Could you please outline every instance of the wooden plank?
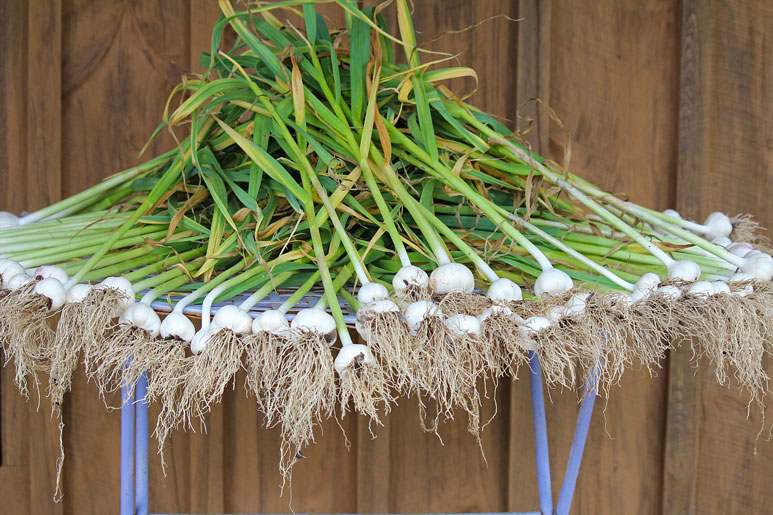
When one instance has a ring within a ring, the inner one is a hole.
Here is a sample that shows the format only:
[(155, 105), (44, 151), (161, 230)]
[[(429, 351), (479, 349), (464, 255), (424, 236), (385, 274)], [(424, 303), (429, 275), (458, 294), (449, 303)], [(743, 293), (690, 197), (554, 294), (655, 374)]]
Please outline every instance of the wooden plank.
[[(139, 151), (159, 121), (168, 93), (177, 82), (188, 58), (186, 43), (187, 3), (183, 1), (118, 3), (89, 0), (73, 0), (65, 3), (63, 14), (62, 118), (63, 194), (71, 195), (111, 174), (137, 163)], [(67, 511), (75, 513), (113, 513), (117, 511), (120, 468), (120, 416), (118, 412), (107, 413), (101, 404), (94, 388), (81, 380), (77, 381), (65, 405), (68, 415), (65, 444), (68, 454), (65, 467), (65, 501)], [(189, 470), (178, 458), (179, 446), (188, 447), (175, 438), (169, 453), (171, 475), (162, 480), (155, 453), (150, 458), (153, 504), (159, 484), (178, 486), (186, 494), (191, 484), (181, 482), (180, 469), (188, 478)], [(160, 140), (153, 143), (148, 151), (147, 158), (171, 147), (171, 138), (162, 132)], [(171, 495), (176, 491), (170, 488), (163, 491), (177, 507), (190, 508)]]
[[(94, 385), (87, 382), (82, 367), (74, 373), (71, 393), (64, 399), (64, 432), (65, 458), (63, 475), (64, 501), (64, 511), (68, 513), (108, 513), (117, 511), (119, 504), (120, 464), (120, 410), (116, 409), (108, 411), (103, 404)], [(117, 408), (120, 404), (120, 394), (108, 396), (107, 401), (110, 406)], [(37, 480), (44, 479), (40, 475)], [(48, 474), (53, 474), (53, 468)]]
[[(550, 36), (551, 1), (520, 0), (518, 4), (517, 18), (521, 21), (513, 28), (517, 35), (514, 102), (516, 106), (513, 128), (525, 133), (524, 137), (536, 152), (546, 154), (549, 124), (545, 118), (546, 111), (535, 99), (539, 99), (549, 106)], [(539, 501), (531, 405), (531, 394), (528, 369), (520, 370), (519, 379), (512, 380), (509, 397), (509, 433), (507, 507), (508, 511), (521, 511), (539, 508)], [(561, 429), (554, 421), (555, 406), (550, 402), (546, 407), (547, 412), (551, 413), (549, 430)], [(550, 434), (549, 444), (556, 444), (555, 434)], [(552, 448), (551, 456), (557, 456), (556, 449)], [(550, 400), (546, 391), (546, 401)]]
[(261, 419), (255, 398), (247, 395), (244, 387), (245, 375), (241, 371), (237, 376), (234, 391), (228, 391), (224, 398), (224, 450), (225, 462), (223, 495), (224, 499), (224, 509), (226, 513), (253, 513), (261, 503), (260, 489), (256, 488), (260, 467), (259, 444), (258, 436)]
[(224, 406), (220, 404), (212, 407), (212, 411), (205, 419), (206, 427), (197, 428), (195, 433), (190, 434), (190, 484), (194, 487), (189, 490), (191, 512), (204, 513), (224, 513), (224, 466), (223, 441), (226, 436), (224, 432)]
[(516, 129), (525, 133), (524, 137), (537, 153), (547, 153), (547, 142), (550, 125), (546, 106), (550, 106), (550, 27), (551, 1), (521, 0), (518, 3), (518, 17), (520, 21), (516, 27), (517, 37), (516, 101), (517, 105)]
[(392, 479), (395, 474), (394, 470), (400, 470), (399, 466), (393, 467), (393, 448), (390, 441), (390, 436), (397, 426), (393, 423), (394, 417), (392, 413), (381, 417), (382, 426), (378, 426), (361, 417), (357, 419), (356, 448), (356, 468), (357, 472), (356, 513), (394, 513), (392, 489)]
[[(31, 211), (52, 203), (60, 199), (61, 167), (61, 77), (62, 5), (60, 0), (49, 0), (28, 3), (27, 31), (27, 209)], [(58, 420), (52, 419), (49, 402), (38, 402), (38, 392), (33, 391), (28, 405), (30, 482), (30, 512), (35, 513), (64, 513), (64, 503), (54, 502), (56, 487), (56, 462), (60, 455)], [(42, 389), (47, 380), (41, 376)]]
[[(773, 227), (773, 212), (768, 201), (773, 181), (770, 146), (771, 118), (773, 107), (772, 78), (763, 71), (771, 68), (770, 41), (766, 32), (773, 22), (773, 8), (769, 3), (749, 1), (734, 3), (685, 1), (683, 5), (682, 53), (679, 122), (679, 171), (677, 181), (678, 209), (688, 216), (701, 219), (714, 210), (752, 213), (764, 226)], [(670, 366), (666, 452), (663, 480), (664, 486), (663, 511), (686, 513), (755, 511), (772, 503), (770, 490), (762, 485), (770, 472), (772, 449), (766, 442), (755, 440), (761, 423), (758, 412), (752, 407), (750, 420), (746, 416), (746, 400), (731, 383), (730, 389), (718, 386), (708, 363), (701, 363), (699, 373), (695, 374), (688, 357), (676, 354)]]
[[(699, 26), (698, 20), (710, 20), (714, 18), (712, 2), (683, 2), (682, 18), (679, 126), (679, 142), (677, 188), (677, 209), (689, 216), (696, 216), (694, 205), (699, 205), (702, 194), (700, 171), (704, 170), (708, 160), (704, 112), (703, 107), (707, 102), (711, 83), (707, 81), (711, 74), (712, 61), (706, 54), (711, 52), (706, 43), (708, 25), (704, 23)], [(686, 352), (672, 352), (670, 358), (665, 451), (663, 477), (663, 500), (662, 507), (664, 513), (695, 513), (699, 454), (698, 443), (700, 431), (700, 418), (698, 412), (701, 401), (702, 382), (691, 371), (691, 358)]]
[(282, 478), (279, 471), (280, 432), (278, 428), (270, 429), (260, 428), (258, 432), (258, 463), (260, 470), (255, 480), (259, 495), (258, 513), (286, 513), (291, 510), (297, 513), (354, 513), (356, 509), (356, 497), (357, 480), (355, 464), (355, 452), (346, 444), (356, 435), (354, 417), (349, 415), (339, 424), (330, 418), (315, 430), (316, 443), (302, 450), (305, 458), (296, 463), (292, 472), (292, 481), (286, 483), (282, 491)]
[[(554, 7), (551, 19), (550, 104), (571, 135), (571, 169), (609, 192), (629, 194), (631, 199), (652, 208), (663, 209), (674, 205), (673, 183), (676, 166), (677, 105), (679, 76), (678, 2), (671, 0), (640, 4), (609, 2), (575, 2)], [(553, 125), (550, 136), (550, 148), (555, 157), (562, 158), (568, 133)]]
[[(435, 435), (424, 434), (419, 425), (417, 399), (398, 399), (399, 406), (394, 407), (383, 427), (375, 429), (376, 439), (372, 440), (365, 421), (359, 419), (357, 454), (358, 471), (357, 510), (366, 513), (409, 512), (501, 511), (506, 509), (507, 455), (502, 451), (508, 447), (507, 415), (510, 383), (502, 381), (496, 396), (483, 402), (481, 419), (486, 420), (498, 406), (499, 414), (482, 434), (484, 459), (474, 437), (467, 432), (466, 416), (460, 410), (455, 420), (441, 426), (440, 431), (444, 446)], [(472, 66), (478, 71), (480, 80), (477, 91), (473, 79), (455, 79), (446, 84), (459, 96), (474, 93), (471, 102), (506, 119), (515, 117), (516, 99), (507, 93), (514, 82), (515, 56), (512, 49), (516, 41), (515, 23), (497, 15), (516, 18), (517, 3), (504, 1), (468, 2), (456, 1), (420, 1), (414, 4), (413, 18), (419, 46), (444, 54), (422, 54), (421, 59), (426, 62), (449, 55), (456, 57), (441, 66)], [(393, 8), (384, 11), (393, 32), (397, 31)], [(396, 47), (396, 54), (402, 61), (403, 50)]]
[[(139, 152), (159, 122), (169, 93), (178, 82), (188, 61), (186, 14), (187, 3), (182, 0), (161, 3), (149, 1), (130, 3), (101, 2), (92, 0), (74, 0), (65, 6), (65, 22), (62, 87), (63, 99), (62, 150), (64, 169), (62, 186), (64, 195), (71, 195), (111, 174), (140, 162)], [(172, 147), (174, 140), (163, 130), (146, 151), (145, 160)]]
[[(26, 208), (27, 171), (27, 153), (26, 149), (27, 131), (27, 3), (23, 1), (0, 2), (0, 20), (4, 21), (0, 35), (0, 182), (3, 186), (0, 196), (0, 209), (18, 214)], [(13, 381), (13, 363), (0, 370), (0, 451), (2, 455), (0, 466), (0, 497), (9, 512), (23, 515), (31, 513), (30, 499), (31, 483), (29, 456), (30, 441), (29, 420), (29, 403), (22, 397)], [(0, 352), (0, 360), (5, 363), (6, 356)]]
[(202, 52), (210, 52), (212, 30), (216, 21), (221, 13), (217, 2), (210, 0), (190, 0), (189, 11), (189, 17), (190, 21), (189, 25), (188, 44), (189, 52), (187, 69), (202, 73), (207, 69), (199, 64), (199, 57)]
[[(166, 471), (162, 469), (160, 457), (157, 453), (157, 440), (153, 438), (153, 434), (159, 410), (158, 404), (150, 405), (149, 412), (150, 439), (149, 446), (149, 504), (151, 512), (160, 513), (191, 513), (189, 493), (192, 489), (191, 471), (190, 435), (182, 431), (175, 431), (165, 444), (165, 451)], [(120, 464), (114, 463), (114, 467)]]
[[(554, 121), (550, 122), (548, 149), (552, 158), (562, 162), (566, 149), (568, 133), (572, 136), (570, 169), (609, 191), (629, 194), (634, 201), (660, 210), (674, 204), (673, 184), (676, 165), (675, 143), (677, 130), (679, 4), (674, 1), (639, 3), (579, 1), (552, 5), (550, 17), (550, 53), (549, 104), (563, 123), (565, 131)], [(621, 389), (614, 389), (606, 406), (602, 400), (592, 422), (573, 505), (575, 513), (651, 513), (661, 506), (661, 486), (651, 480), (662, 472), (663, 441), (660, 429), (664, 421), (666, 384), (663, 375), (653, 381), (636, 369), (627, 372)], [(554, 494), (558, 492), (576, 418), (577, 405), (575, 401), (563, 411), (549, 415)], [(554, 425), (569, 427), (569, 433), (558, 438)]]
[(61, 95), (62, 31), (62, 0), (46, 0), (29, 3), (27, 40), (28, 44), (27, 75), (28, 79), (27, 122), (28, 174), (27, 209), (32, 210), (48, 205), (61, 199)]
[(27, 2), (21, 1), (0, 2), (0, 20), (4, 20), (3, 28), (0, 32), (0, 184), (4, 185), (0, 194), (0, 210), (10, 211), (18, 214), (26, 207), (27, 171), (27, 153), (26, 149), (27, 129), (27, 47), (26, 43), (27, 23)]
[(682, 39), (682, 75), (680, 117), (680, 156), (677, 189), (681, 206), (693, 217), (703, 217), (713, 210), (751, 212), (764, 224), (770, 225), (773, 220), (773, 209), (767, 199), (772, 185), (770, 141), (771, 124), (770, 117), (773, 94), (770, 90), (770, 77), (764, 72), (770, 65), (770, 44), (765, 35), (772, 16), (770, 3), (750, 1), (735, 3), (731, 6), (716, 2), (692, 2), (686, 2), (683, 11), (685, 30)]

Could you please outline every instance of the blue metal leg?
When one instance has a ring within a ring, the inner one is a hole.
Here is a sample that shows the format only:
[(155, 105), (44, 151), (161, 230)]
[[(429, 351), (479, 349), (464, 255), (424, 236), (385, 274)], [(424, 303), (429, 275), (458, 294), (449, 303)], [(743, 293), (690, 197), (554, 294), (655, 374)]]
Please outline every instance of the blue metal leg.
[(556, 515), (565, 515), (569, 513), (586, 442), (590, 423), (597, 393), (597, 383), (600, 370), (598, 366), (593, 370), (592, 376), (586, 388), (585, 396), (582, 400), (572, 443), (564, 477), (556, 508)]
[[(555, 513), (553, 506), (545, 407), (541, 369), (536, 353), (530, 351), (530, 380), (533, 422), (534, 427), (540, 512), (523, 512), (523, 515), (567, 515), (570, 508), (586, 440), (595, 400), (599, 368), (595, 368), (593, 377), (586, 390), (587, 395), (582, 401), (566, 471)], [(147, 390), (147, 375), (144, 373), (137, 385), (135, 397), (127, 398), (126, 390), (123, 391), (124, 401), (122, 408), (121, 461), (121, 515), (148, 515), (148, 408), (147, 403), (134, 401), (143, 399)]]
[(551, 479), (544, 399), (541, 369), (536, 353), (529, 351), (530, 379), (533, 421), (534, 428), (540, 512), (544, 515), (552, 515), (553, 509)]
[(135, 505), (136, 515), (147, 515), (148, 511), (149, 490), (148, 485), (148, 447), (149, 443), (148, 412), (148, 405), (144, 400), (147, 390), (147, 373), (143, 373), (138, 382), (136, 388), (136, 436), (135, 455), (134, 459), (136, 472), (135, 481)]
[(130, 396), (125, 387), (122, 391), (121, 426), (121, 472), (120, 515), (134, 515), (134, 487), (135, 480), (134, 471), (135, 419), (135, 413), (134, 396)]

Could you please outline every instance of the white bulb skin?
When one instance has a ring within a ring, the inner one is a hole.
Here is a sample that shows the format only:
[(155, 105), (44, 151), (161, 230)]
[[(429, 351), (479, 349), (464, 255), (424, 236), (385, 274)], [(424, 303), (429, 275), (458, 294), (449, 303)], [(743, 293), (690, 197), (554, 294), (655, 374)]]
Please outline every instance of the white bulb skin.
[(675, 301), (679, 299), (683, 294), (682, 290), (677, 287), (673, 285), (667, 285), (658, 288), (657, 291), (659, 293), (666, 299), (671, 301)]
[(196, 332), (191, 341), (190, 346), (191, 352), (198, 355), (204, 351), (212, 337), (214, 336), (216, 331), (211, 328), (205, 330), (203, 329)]
[(522, 317), (513, 312), (511, 309), (506, 306), (498, 304), (495, 304), (487, 308), (477, 315), (478, 320), (483, 324), (487, 319), (495, 315), (500, 316), (504, 316), (510, 318), (514, 321), (519, 323), (523, 321)]
[(708, 230), (706, 237), (708, 239), (713, 239), (721, 237), (728, 237), (732, 232), (733, 228), (731, 220), (726, 214), (719, 212), (712, 212), (706, 219), (703, 224)]
[(10, 278), (5, 284), (8, 289), (13, 290), (17, 290), (21, 288), (21, 287), (34, 281), (34, 279), (25, 273), (19, 273)]
[(534, 290), (535, 294), (541, 298), (560, 295), (572, 289), (573, 287), (573, 282), (569, 275), (558, 269), (550, 268), (543, 271), (538, 277), (535, 283)]
[(0, 275), (3, 284), (7, 283), (12, 277), (18, 274), (26, 274), (26, 270), (18, 262), (8, 259), (3, 259), (0, 263)]
[(367, 304), (363, 304), (357, 312), (356, 317), (357, 321), (363, 324), (369, 321), (369, 319), (375, 318), (378, 314), (392, 312), (400, 313), (400, 309), (396, 303), (389, 299), (382, 299)]
[(51, 265), (42, 265), (36, 269), (35, 274), (35, 279), (39, 280), (47, 278), (52, 277), (58, 280), (63, 284), (67, 282), (69, 278), (67, 273), (61, 268), (57, 266)]
[(726, 282), (717, 280), (718, 281), (712, 281), (712, 285), (714, 289), (714, 295), (722, 293), (726, 294), (730, 294), (731, 291), (730, 288)]
[(459, 263), (446, 263), (435, 268), (430, 275), (429, 280), (429, 288), (433, 295), (443, 295), (456, 292), (467, 293), (471, 293), (474, 289), (474, 277), (469, 268)]
[(361, 304), (366, 304), (388, 298), (389, 293), (386, 287), (379, 283), (372, 282), (362, 286), (359, 291), (357, 297)]
[(618, 303), (628, 303), (629, 294), (625, 292), (619, 291), (615, 291), (607, 293), (607, 298), (614, 301)]
[(639, 290), (645, 293), (651, 292), (657, 290), (661, 282), (660, 278), (656, 273), (649, 272), (641, 276), (637, 281), (634, 287), (635, 290)]
[(375, 358), (368, 347), (362, 344), (350, 344), (342, 346), (334, 361), (334, 366), (337, 373), (341, 376), (346, 370), (348, 366), (357, 360), (361, 363), (366, 364), (375, 364), (376, 362)]
[(626, 296), (625, 299), (628, 305), (632, 305), (647, 296), (647, 292), (640, 290), (635, 289), (632, 293)]
[(728, 283), (748, 283), (741, 286), (735, 285), (735, 289), (730, 294), (745, 297), (754, 292), (753, 284), (749, 284), (756, 279), (753, 275), (741, 272), (737, 272), (728, 279)]
[(536, 316), (525, 319), (521, 326), (525, 332), (529, 334), (533, 334), (538, 332), (551, 326), (552, 322), (547, 318), (538, 316)]
[(735, 242), (727, 247), (730, 252), (735, 255), (741, 257), (745, 257), (754, 250), (753, 246), (746, 242)]
[(17, 227), (20, 225), (19, 217), (9, 212), (4, 211), (0, 211), (0, 230), (9, 229)]
[(286, 336), (289, 332), (290, 328), (290, 324), (285, 314), (281, 311), (272, 309), (260, 313), (252, 320), (252, 332), (257, 335), (265, 333), (281, 336)]
[[(544, 317), (535, 316), (526, 319), (519, 328), (524, 335), (531, 336), (551, 326), (552, 322), (548, 319)], [(537, 349), (536, 344), (530, 339), (528, 339), (524, 342), (519, 342), (529, 351), (536, 351)]]
[(20, 264), (16, 261), (12, 259), (6, 258), (0, 258), (0, 274), (2, 274), (9, 265), (15, 264), (20, 266)]
[(555, 323), (559, 322), (563, 318), (568, 314), (566, 306), (562, 306), (556, 305), (557, 306), (552, 306), (546, 311), (545, 316), (550, 322)]
[(481, 332), (481, 325), (479, 320), (474, 316), (463, 314), (456, 314), (447, 318), (444, 323), (448, 331), (449, 336), (454, 340), (460, 339), (466, 336), (480, 336)]
[(402, 292), (412, 286), (418, 287), (423, 290), (427, 290), (429, 283), (429, 277), (425, 271), (418, 267), (412, 265), (408, 265), (401, 268), (395, 275), (392, 280), (393, 289), (397, 292)]
[(424, 300), (408, 304), (405, 308), (403, 312), (409, 332), (414, 336), (420, 324), (427, 318), (433, 316), (442, 317), (442, 312), (438, 306), (430, 301)]
[(396, 303), (389, 299), (383, 299), (367, 304), (363, 304), (356, 313), (355, 328), (360, 336), (368, 342), (373, 335), (369, 329), (370, 322), (376, 318), (380, 313), (400, 313), (400, 309)]
[(93, 287), (89, 284), (85, 283), (81, 283), (72, 286), (67, 292), (66, 301), (67, 304), (82, 302), (86, 297)]
[(566, 315), (580, 315), (584, 314), (587, 304), (587, 300), (590, 296), (590, 292), (585, 292), (572, 295), (566, 304)]
[(361, 306), (361, 310), (366, 309), (376, 313), (399, 312), (400, 310), (396, 303), (389, 299), (383, 299)]
[(176, 338), (186, 342), (191, 342), (196, 332), (194, 324), (184, 314), (177, 312), (173, 312), (168, 314), (160, 324), (160, 336), (165, 339)]
[(670, 216), (674, 218), (680, 219), (682, 218), (679, 212), (673, 209), (667, 209), (662, 212), (662, 213), (668, 216)]
[(314, 308), (307, 308), (299, 311), (293, 319), (290, 325), (291, 329), (299, 331), (309, 332), (323, 336), (331, 346), (336, 341), (336, 326), (335, 321), (332, 316), (322, 309)]
[(687, 291), (688, 294), (699, 297), (707, 297), (714, 294), (715, 290), (714, 286), (711, 282), (705, 281), (698, 281), (692, 284), (691, 284)]
[(751, 274), (742, 272), (737, 272), (731, 276), (728, 280), (728, 282), (747, 282), (755, 280), (755, 276)]
[(685, 282), (693, 282), (699, 279), (701, 272), (699, 265), (693, 261), (685, 260), (673, 262), (668, 268), (668, 279), (677, 280)]
[(756, 280), (761, 281), (771, 281), (773, 278), (773, 259), (770, 255), (755, 251), (750, 251), (744, 258), (745, 261), (741, 267), (742, 272), (753, 275)]
[(246, 311), (234, 305), (227, 305), (219, 308), (212, 319), (211, 326), (214, 330), (221, 329), (229, 329), (240, 336), (252, 333), (252, 319)]
[(505, 303), (522, 300), (522, 292), (520, 286), (511, 280), (506, 278), (500, 278), (492, 283), (487, 292), (487, 296), (493, 303)]
[(141, 303), (134, 303), (125, 310), (119, 317), (119, 322), (129, 323), (138, 327), (146, 331), (154, 338), (160, 334), (161, 319), (158, 315), (149, 305)]
[(53, 311), (60, 309), (64, 304), (66, 300), (66, 291), (60, 281), (54, 278), (47, 278), (37, 282), (34, 287), (33, 291), (34, 293), (43, 295), (51, 301), (50, 310)]
[(711, 242), (722, 247), (726, 248), (730, 246), (733, 242), (728, 237), (724, 236), (720, 236), (712, 239)]
[(132, 284), (125, 278), (117, 276), (112, 276), (103, 280), (98, 286), (116, 289), (120, 291), (124, 294), (124, 297), (121, 301), (119, 311), (116, 315), (117, 315), (126, 310), (131, 305), (135, 303), (135, 293)]

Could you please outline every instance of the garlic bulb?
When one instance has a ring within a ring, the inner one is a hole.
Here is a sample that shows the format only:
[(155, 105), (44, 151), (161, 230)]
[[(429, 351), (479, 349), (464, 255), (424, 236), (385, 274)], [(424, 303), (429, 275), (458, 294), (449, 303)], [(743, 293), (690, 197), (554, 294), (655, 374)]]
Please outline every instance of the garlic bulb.
[(160, 331), (161, 321), (158, 315), (149, 305), (142, 303), (135, 303), (128, 307), (119, 317), (119, 322), (129, 323), (147, 331), (154, 338), (158, 336)]
[(182, 313), (174, 311), (166, 316), (160, 325), (160, 336), (163, 338), (177, 338), (186, 342), (191, 342), (196, 332), (194, 324)]
[(496, 303), (497, 302), (503, 303), (522, 300), (522, 292), (520, 286), (514, 282), (506, 278), (500, 278), (492, 283), (487, 292), (487, 297)]
[(386, 287), (378, 283), (372, 282), (362, 286), (358, 293), (358, 299), (360, 303), (365, 304), (388, 298), (389, 293)]
[(469, 268), (459, 263), (447, 263), (435, 268), (430, 275), (429, 280), (429, 288), (433, 295), (443, 295), (456, 292), (467, 293), (471, 293), (474, 288), (474, 278), (472, 273)]
[(543, 271), (538, 277), (535, 283), (534, 292), (539, 297), (547, 297), (560, 295), (572, 289), (573, 283), (569, 275), (562, 271), (554, 268), (550, 268)]
[(122, 292), (125, 296), (121, 301), (119, 311), (116, 315), (118, 315), (135, 302), (135, 293), (132, 284), (125, 278), (117, 276), (112, 276), (103, 280), (97, 287), (104, 287), (116, 289)]
[(376, 362), (375, 358), (366, 345), (360, 344), (350, 344), (342, 346), (335, 359), (334, 364), (335, 369), (339, 376), (345, 371), (348, 366), (357, 360), (361, 363), (371, 364), (375, 364)]
[(290, 329), (290, 324), (285, 315), (282, 311), (272, 309), (260, 313), (253, 319), (252, 326), (252, 332), (257, 335), (266, 332), (275, 335), (286, 336)]
[(438, 306), (430, 301), (424, 300), (408, 304), (404, 309), (403, 313), (410, 333), (415, 335), (420, 324), (427, 318), (433, 316), (442, 316), (442, 312)]
[(35, 272), (35, 279), (39, 280), (51, 277), (55, 278), (64, 284), (68, 281), (68, 274), (61, 268), (57, 266), (49, 265), (44, 265), (37, 268)]
[(701, 272), (699, 265), (693, 261), (685, 260), (675, 261), (668, 266), (668, 278), (674, 280), (678, 280), (686, 282), (692, 282), (699, 279)]
[(227, 305), (219, 308), (212, 319), (211, 326), (213, 330), (224, 329), (229, 329), (239, 336), (251, 333), (252, 325), (253, 321), (247, 312), (234, 305)]
[(479, 336), (481, 332), (481, 325), (479, 320), (474, 316), (463, 314), (456, 314), (447, 318), (444, 322), (449, 334), (452, 339), (460, 339), (466, 336)]
[(57, 310), (64, 305), (66, 298), (66, 292), (61, 282), (54, 278), (47, 278), (39, 281), (35, 284), (33, 291), (34, 293), (43, 295), (51, 301), (50, 310)]
[(66, 303), (73, 303), (82, 302), (86, 297), (93, 287), (90, 284), (84, 283), (74, 285), (67, 291), (66, 296)]
[(399, 293), (404, 291), (412, 286), (422, 289), (428, 288), (429, 282), (429, 277), (425, 271), (418, 267), (411, 265), (400, 268), (393, 278), (392, 283), (394, 290)]
[(300, 331), (309, 332), (323, 336), (331, 345), (336, 341), (336, 326), (335, 321), (332, 316), (322, 309), (314, 308), (308, 308), (299, 311), (290, 324), (291, 329)]

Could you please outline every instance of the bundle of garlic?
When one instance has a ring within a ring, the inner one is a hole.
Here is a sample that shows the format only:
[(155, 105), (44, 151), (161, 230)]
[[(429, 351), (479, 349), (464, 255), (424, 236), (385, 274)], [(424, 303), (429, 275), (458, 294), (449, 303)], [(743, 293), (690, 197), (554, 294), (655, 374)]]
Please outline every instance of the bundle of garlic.
[[(0, 215), (0, 342), (24, 395), (43, 371), (49, 374), (48, 394), (57, 413), (79, 363), (104, 395), (123, 387), (133, 388), (143, 373), (148, 373), (147, 401), (161, 404), (156, 430), (161, 450), (170, 432), (202, 419), (242, 368), (268, 426), (279, 425), (283, 437), (281, 468), (286, 475), (321, 420), (350, 407), (377, 422), (397, 396), (415, 394), (436, 406), (436, 419), (422, 422), (430, 430), (460, 409), (468, 415), (470, 432), (479, 434), (480, 382), (512, 374), (536, 352), (548, 384), (577, 387), (598, 369), (601, 392), (608, 392), (629, 366), (659, 367), (668, 348), (688, 339), (697, 360), (709, 358), (721, 383), (731, 374), (761, 406), (769, 378), (761, 365), (773, 328), (773, 261), (767, 241), (749, 218), (712, 213), (703, 225), (683, 219), (675, 212), (659, 213), (613, 196), (529, 151), (506, 126), (456, 97), (442, 81), (475, 73), (468, 69), (422, 65), (405, 0), (396, 1), (399, 34), (390, 33), (381, 12), (338, 0), (348, 26), (332, 32), (308, 2), (284, 2), (236, 13), (227, 0), (219, 1), (224, 13), (214, 28), (212, 52), (201, 57), (209, 71), (202, 77), (188, 77), (173, 93), (162, 127), (191, 127), (180, 147), (110, 178), (91, 189), (30, 215)], [(287, 8), (303, 16), (305, 32), (282, 23), (274, 11)], [(226, 25), (238, 35), (232, 49), (220, 49)], [(347, 324), (354, 325), (362, 343), (354, 343)], [(55, 329), (47, 322), (56, 312), (61, 316)], [(201, 315), (198, 330), (188, 315)]]

